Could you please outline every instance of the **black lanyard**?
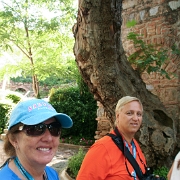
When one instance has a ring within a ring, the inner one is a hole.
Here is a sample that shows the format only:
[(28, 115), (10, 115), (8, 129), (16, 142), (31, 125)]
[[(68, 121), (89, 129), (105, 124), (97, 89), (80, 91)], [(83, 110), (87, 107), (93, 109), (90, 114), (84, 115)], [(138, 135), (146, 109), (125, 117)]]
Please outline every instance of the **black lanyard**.
[[(137, 162), (134, 158), (132, 154), (130, 152), (126, 146), (124, 146), (124, 143), (122, 137), (119, 132), (117, 128), (117, 126), (114, 131), (116, 135), (109, 133), (110, 134), (106, 134), (111, 137), (114, 142), (123, 153), (125, 157), (126, 158), (127, 158), (129, 162), (130, 162), (136, 173), (140, 180), (143, 176), (143, 174)], [(139, 156), (141, 163), (144, 164), (145, 170), (146, 168), (145, 163), (141, 160), (140, 156)], [(129, 176), (132, 176), (129, 171), (127, 172), (131, 175)], [(127, 168), (127, 165), (126, 166)]]

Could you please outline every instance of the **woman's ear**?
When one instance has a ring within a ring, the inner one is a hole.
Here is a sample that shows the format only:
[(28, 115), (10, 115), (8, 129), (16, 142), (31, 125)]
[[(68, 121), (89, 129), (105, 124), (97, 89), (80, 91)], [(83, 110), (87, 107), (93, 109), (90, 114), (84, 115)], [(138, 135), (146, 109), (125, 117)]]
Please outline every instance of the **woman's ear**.
[(116, 115), (116, 122), (118, 122), (119, 114), (119, 112), (117, 112)]
[(17, 139), (16, 141), (16, 136), (15, 135), (11, 136), (13, 135), (8, 135), (8, 137), (9, 141), (16, 150), (18, 148)]

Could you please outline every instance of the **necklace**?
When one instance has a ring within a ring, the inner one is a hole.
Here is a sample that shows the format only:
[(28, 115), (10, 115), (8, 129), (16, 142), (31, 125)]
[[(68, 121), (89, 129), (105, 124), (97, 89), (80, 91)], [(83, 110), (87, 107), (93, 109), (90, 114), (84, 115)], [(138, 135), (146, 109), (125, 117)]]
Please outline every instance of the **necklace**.
[[(16, 166), (19, 170), (23, 176), (25, 176), (27, 180), (36, 180), (29, 174), (28, 170), (27, 172), (26, 170), (22, 165), (19, 160), (18, 157), (15, 157), (14, 160)], [(46, 173), (44, 170), (43, 179), (44, 180), (48, 180), (48, 178)]]

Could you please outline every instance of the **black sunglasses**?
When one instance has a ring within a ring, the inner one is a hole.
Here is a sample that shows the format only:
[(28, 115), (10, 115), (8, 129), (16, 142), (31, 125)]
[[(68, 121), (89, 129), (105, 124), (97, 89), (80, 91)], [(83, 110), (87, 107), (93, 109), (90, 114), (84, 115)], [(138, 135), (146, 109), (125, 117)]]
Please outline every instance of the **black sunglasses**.
[(27, 136), (39, 136), (45, 133), (46, 129), (47, 128), (52, 136), (60, 136), (61, 130), (61, 124), (57, 122), (53, 122), (49, 124), (41, 123), (34, 125), (24, 125), (20, 126), (18, 130), (23, 131), (25, 132)]

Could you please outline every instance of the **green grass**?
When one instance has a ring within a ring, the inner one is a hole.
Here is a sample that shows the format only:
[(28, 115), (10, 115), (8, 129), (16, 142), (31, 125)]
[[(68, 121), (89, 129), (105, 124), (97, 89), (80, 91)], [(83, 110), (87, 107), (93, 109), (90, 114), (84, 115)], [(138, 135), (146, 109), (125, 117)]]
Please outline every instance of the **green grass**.
[(167, 167), (163, 166), (157, 169), (155, 169), (153, 173), (156, 175), (160, 175), (158, 176), (163, 177), (167, 179), (167, 175), (169, 170)]

